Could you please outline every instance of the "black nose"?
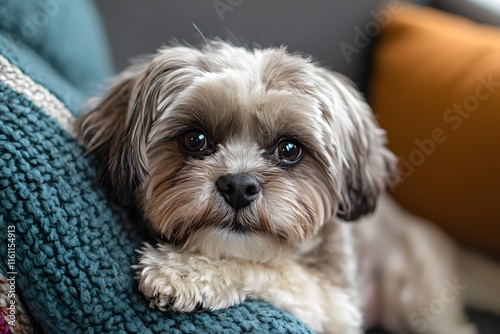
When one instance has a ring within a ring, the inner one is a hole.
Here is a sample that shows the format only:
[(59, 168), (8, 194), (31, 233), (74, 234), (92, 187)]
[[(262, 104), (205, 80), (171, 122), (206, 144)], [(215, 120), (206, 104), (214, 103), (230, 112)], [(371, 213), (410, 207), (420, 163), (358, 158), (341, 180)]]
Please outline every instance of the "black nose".
[(255, 177), (247, 174), (227, 174), (220, 177), (216, 182), (217, 188), (227, 203), (231, 205), (235, 209), (239, 209), (244, 207), (251, 203), (258, 195), (261, 190), (261, 184)]

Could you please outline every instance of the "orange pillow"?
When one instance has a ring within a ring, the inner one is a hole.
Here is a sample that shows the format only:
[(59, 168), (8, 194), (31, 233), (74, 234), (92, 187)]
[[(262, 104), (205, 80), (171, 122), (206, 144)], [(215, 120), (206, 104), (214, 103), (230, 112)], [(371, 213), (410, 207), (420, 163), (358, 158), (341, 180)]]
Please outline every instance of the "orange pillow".
[(482, 25), (433, 9), (402, 4), (402, 10), (382, 29), (375, 52), (373, 71), (369, 92), (369, 100), (383, 127), (387, 129), (390, 147), (400, 158), (401, 182), (393, 194), (403, 207), (434, 222), (446, 231), (465, 243), (479, 247), (500, 257), (500, 29)]

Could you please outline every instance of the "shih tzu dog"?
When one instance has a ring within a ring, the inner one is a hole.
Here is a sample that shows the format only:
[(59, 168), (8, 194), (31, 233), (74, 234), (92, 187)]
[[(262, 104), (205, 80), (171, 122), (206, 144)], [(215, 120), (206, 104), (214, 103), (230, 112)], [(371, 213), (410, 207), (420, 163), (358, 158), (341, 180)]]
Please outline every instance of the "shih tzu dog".
[[(117, 197), (136, 206), (151, 229), (162, 241), (155, 247), (148, 244), (140, 251), (140, 259), (135, 268), (140, 289), (152, 305), (162, 310), (189, 312), (201, 309), (216, 310), (239, 303), (250, 297), (265, 300), (293, 314), (318, 333), (362, 333), (365, 325), (377, 323), (393, 331), (457, 334), (476, 333), (475, 328), (464, 318), (463, 297), (472, 289), (457, 265), (458, 247), (434, 227), (402, 211), (383, 192), (396, 173), (396, 158), (386, 147), (386, 137), (363, 98), (345, 77), (318, 66), (309, 59), (280, 48), (250, 50), (220, 41), (210, 41), (201, 49), (180, 45), (164, 48), (146, 60), (133, 65), (120, 75), (104, 96), (93, 101), (90, 110), (79, 119), (80, 142), (101, 161), (103, 179)], [(461, 262), (477, 265), (477, 259), (465, 254)]]

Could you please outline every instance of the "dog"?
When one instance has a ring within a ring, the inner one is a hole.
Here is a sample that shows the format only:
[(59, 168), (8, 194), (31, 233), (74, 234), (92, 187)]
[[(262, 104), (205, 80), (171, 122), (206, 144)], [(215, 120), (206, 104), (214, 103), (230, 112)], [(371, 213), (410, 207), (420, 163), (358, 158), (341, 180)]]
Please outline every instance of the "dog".
[[(402, 210), (384, 192), (397, 178), (397, 160), (386, 146), (386, 134), (379, 126), (368, 104), (346, 77), (323, 68), (306, 56), (288, 52), (285, 47), (249, 50), (220, 40), (211, 40), (200, 48), (179, 44), (160, 49), (158, 53), (132, 65), (120, 75), (104, 95), (90, 102), (89, 110), (78, 120), (79, 138), (83, 146), (99, 159), (103, 181), (123, 204), (137, 207), (153, 234), (162, 240), (155, 246), (145, 244), (135, 269), (139, 288), (151, 305), (165, 311), (190, 312), (201, 309), (216, 310), (240, 303), (248, 297), (261, 299), (295, 315), (317, 333), (360, 334), (368, 325), (379, 324), (393, 332), (472, 334), (478, 332), (464, 315), (464, 300), (500, 311), (499, 303), (484, 284), (475, 284), (471, 273), (486, 266), (500, 282), (499, 269), (484, 259), (462, 250), (436, 227)], [(458, 257), (467, 270), (458, 268)], [(431, 302), (441, 297), (441, 304)]]

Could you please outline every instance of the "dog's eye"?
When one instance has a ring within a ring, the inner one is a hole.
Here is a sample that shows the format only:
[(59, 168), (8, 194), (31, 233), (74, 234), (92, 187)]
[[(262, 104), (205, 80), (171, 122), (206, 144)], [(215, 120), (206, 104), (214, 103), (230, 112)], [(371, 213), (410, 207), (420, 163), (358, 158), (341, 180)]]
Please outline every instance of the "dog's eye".
[(279, 160), (282, 164), (288, 165), (293, 164), (297, 162), (302, 158), (303, 152), (302, 147), (299, 143), (289, 140), (281, 140), (276, 147), (274, 154), (274, 158)]
[(206, 153), (210, 149), (209, 145), (208, 140), (204, 133), (198, 130), (193, 130), (188, 132), (181, 136), (179, 142), (182, 148), (189, 154), (198, 155)]

